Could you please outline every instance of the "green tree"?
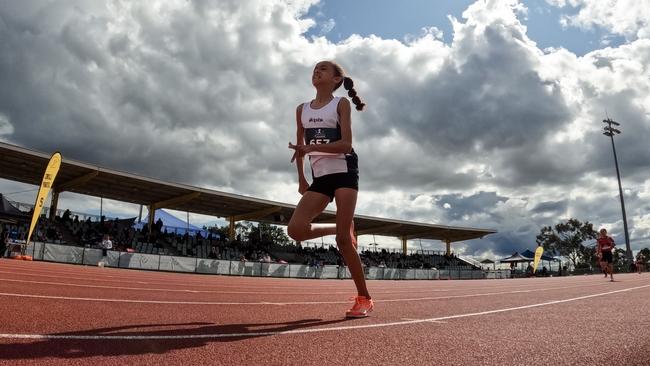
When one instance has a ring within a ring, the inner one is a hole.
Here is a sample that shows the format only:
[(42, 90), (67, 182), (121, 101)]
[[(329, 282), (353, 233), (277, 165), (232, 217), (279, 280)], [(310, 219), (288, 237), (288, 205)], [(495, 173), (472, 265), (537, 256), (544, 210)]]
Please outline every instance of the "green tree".
[(575, 218), (571, 218), (567, 222), (557, 224), (553, 227), (549, 226), (542, 228), (539, 235), (536, 238), (536, 243), (543, 246), (545, 250), (549, 250), (557, 253), (569, 259), (575, 267), (581, 262), (588, 262), (592, 260), (592, 254), (583, 243), (588, 240), (597, 239), (597, 233), (593, 228), (593, 224), (587, 222), (583, 223)]
[(650, 260), (650, 250), (649, 248), (645, 248), (641, 250), (640, 249), (639, 254), (642, 254), (644, 257), (646, 262)]
[(282, 245), (286, 245), (291, 243), (290, 239), (283, 229), (279, 227), (265, 223), (260, 223), (256, 224), (250, 223), (248, 225), (248, 237), (249, 241), (255, 242), (264, 240), (265, 241), (271, 241), (276, 244)]
[(598, 268), (599, 266), (599, 261), (597, 256), (596, 247), (594, 246), (582, 246), (580, 257), (582, 261), (586, 264), (590, 264), (592, 268)]
[(237, 221), (235, 225), (235, 238), (229, 238), (229, 225), (220, 226), (216, 226), (208, 228), (210, 232), (218, 234), (223, 238), (228, 238), (229, 242), (235, 240), (237, 235), (241, 235), (242, 238), (247, 238), (250, 227)]
[(629, 269), (630, 264), (627, 260), (626, 254), (626, 250), (622, 248), (615, 248), (612, 253), (613, 257), (615, 271), (618, 272), (629, 272), (630, 268)]
[[(284, 245), (290, 244), (292, 242), (284, 230), (280, 227), (279, 227), (265, 223), (241, 222), (237, 222), (235, 225), (235, 238), (229, 238), (230, 241), (235, 240), (237, 235), (240, 235), (242, 240), (247, 240), (253, 242), (259, 242), (260, 239), (269, 240), (277, 244)], [(229, 225), (225, 225), (220, 227), (210, 227), (209, 230), (214, 233), (221, 235), (221, 237), (227, 238), (229, 234)], [(260, 233), (260, 228), (261, 230), (261, 236)]]

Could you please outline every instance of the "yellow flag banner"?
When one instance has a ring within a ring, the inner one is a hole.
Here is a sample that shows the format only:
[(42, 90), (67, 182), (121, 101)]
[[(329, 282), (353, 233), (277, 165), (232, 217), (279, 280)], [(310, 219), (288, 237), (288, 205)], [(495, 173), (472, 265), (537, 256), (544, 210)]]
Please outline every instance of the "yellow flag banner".
[(55, 152), (51, 157), (44, 174), (34, 207), (33, 214), (27, 238), (26, 239), (26, 244), (28, 244), (39, 217), (44, 204), (45, 200), (49, 193), (60, 167), (62, 159), (60, 152)]
[(542, 256), (544, 250), (542, 246), (538, 246), (535, 252), (533, 267), (533, 273), (535, 273)]

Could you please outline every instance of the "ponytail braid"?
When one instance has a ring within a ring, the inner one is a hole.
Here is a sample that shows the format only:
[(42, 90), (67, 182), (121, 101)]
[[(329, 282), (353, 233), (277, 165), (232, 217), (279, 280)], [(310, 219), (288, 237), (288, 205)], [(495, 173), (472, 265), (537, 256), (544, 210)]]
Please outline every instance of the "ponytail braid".
[(344, 87), (344, 89), (348, 91), (348, 95), (352, 100), (353, 103), (358, 111), (362, 111), (366, 104), (362, 102), (358, 96), (354, 86), (353, 80), (349, 77), (345, 76), (345, 73), (343, 69), (339, 64), (334, 61), (328, 61), (334, 68), (337, 77), (342, 75), (343, 79), (335, 85), (334, 90), (337, 90), (342, 84)]
[(343, 79), (343, 83), (344, 89), (348, 91), (348, 95), (352, 100), (352, 101), (356, 108), (356, 110), (361, 111), (363, 110), (366, 104), (362, 102), (354, 88), (354, 83), (352, 79), (348, 77), (344, 77)]

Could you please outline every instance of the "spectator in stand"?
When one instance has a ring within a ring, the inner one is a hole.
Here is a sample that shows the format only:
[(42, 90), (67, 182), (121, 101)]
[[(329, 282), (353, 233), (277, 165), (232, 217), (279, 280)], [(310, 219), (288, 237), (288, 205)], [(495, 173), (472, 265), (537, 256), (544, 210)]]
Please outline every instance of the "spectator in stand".
[(57, 236), (56, 233), (56, 229), (53, 227), (55, 226), (49, 226), (46, 230), (46, 235), (45, 233), (46, 239), (53, 241), (55, 240)]
[(9, 238), (9, 232), (6, 227), (3, 226), (2, 233), (1, 231), (0, 238), (0, 257), (4, 257), (8, 242)]
[(532, 277), (533, 275), (533, 266), (529, 263), (528, 262), (528, 267), (526, 267), (526, 277)]
[(269, 263), (273, 262), (269, 254), (265, 252), (261, 259), (261, 262), (268, 263)]
[(44, 233), (41, 225), (37, 225), (37, 228), (35, 234), (35, 241), (41, 241), (41, 242), (45, 240), (45, 235)]
[(70, 217), (71, 213), (69, 209), (66, 209), (64, 212), (63, 217), (62, 215), (62, 220), (64, 223), (71, 220)]
[(212, 246), (211, 248), (211, 252), (209, 253), (208, 258), (213, 259), (219, 259), (219, 254), (218, 250), (216, 246)]
[(103, 236), (102, 242), (100, 243), (100, 247), (102, 250), (102, 258), (100, 262), (99, 261), (98, 266), (103, 267), (107, 256), (107, 251), (113, 248), (113, 244), (108, 233)]

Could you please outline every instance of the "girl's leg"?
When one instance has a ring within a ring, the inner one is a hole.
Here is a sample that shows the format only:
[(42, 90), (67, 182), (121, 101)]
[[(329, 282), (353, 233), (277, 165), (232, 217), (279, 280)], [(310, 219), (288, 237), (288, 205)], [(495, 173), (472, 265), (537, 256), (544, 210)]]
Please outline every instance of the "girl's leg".
[(303, 195), (292, 215), (287, 230), (290, 237), (297, 241), (303, 241), (319, 237), (336, 234), (336, 224), (310, 224), (326, 208), (330, 201), (328, 196), (323, 194), (311, 191), (307, 191)]
[(356, 286), (359, 296), (363, 296), (370, 300), (371, 297), (367, 290), (365, 278), (360, 258), (353, 244), (354, 240), (351, 227), (353, 223), (354, 214), (357, 198), (357, 191), (350, 188), (340, 188), (335, 191), (335, 198), (337, 207), (336, 224), (336, 241), (340, 251), (349, 269)]

